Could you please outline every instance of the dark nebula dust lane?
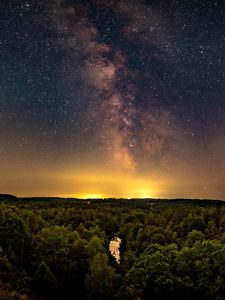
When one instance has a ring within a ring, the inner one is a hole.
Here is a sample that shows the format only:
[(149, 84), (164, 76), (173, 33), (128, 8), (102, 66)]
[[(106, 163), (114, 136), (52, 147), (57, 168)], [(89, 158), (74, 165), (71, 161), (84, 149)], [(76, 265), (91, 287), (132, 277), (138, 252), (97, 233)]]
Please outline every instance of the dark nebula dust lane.
[(98, 0), (80, 1), (53, 0), (23, 1), (1, 1), (0, 10), (0, 191), (22, 195), (51, 195), (84, 197), (160, 197), (225, 198), (225, 133), (225, 71), (225, 6), (223, 1), (188, 1), (184, 0), (162, 1), (102, 1)]

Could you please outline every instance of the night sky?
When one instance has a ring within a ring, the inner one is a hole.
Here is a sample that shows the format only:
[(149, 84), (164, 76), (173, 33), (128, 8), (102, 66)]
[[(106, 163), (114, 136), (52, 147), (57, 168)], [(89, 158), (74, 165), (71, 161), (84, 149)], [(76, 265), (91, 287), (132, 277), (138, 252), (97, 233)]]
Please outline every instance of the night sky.
[(191, 0), (156, 1), (72, 0), (1, 0), (0, 9), (0, 192), (26, 196), (107, 197), (158, 197), (171, 198), (175, 197), (225, 199), (225, 7), (225, 1)]

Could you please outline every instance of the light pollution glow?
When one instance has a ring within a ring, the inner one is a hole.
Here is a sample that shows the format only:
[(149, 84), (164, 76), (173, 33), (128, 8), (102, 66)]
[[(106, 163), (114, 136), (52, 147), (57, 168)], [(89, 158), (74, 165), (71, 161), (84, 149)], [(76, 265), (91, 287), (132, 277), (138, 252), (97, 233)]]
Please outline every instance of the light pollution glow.
[(14, 195), (29, 197), (29, 196), (56, 197), (69, 197), (85, 199), (90, 198), (175, 198), (179, 197), (186, 198), (223, 198), (223, 194), (212, 185), (205, 186), (204, 184), (206, 179), (198, 174), (193, 174), (188, 178), (179, 174), (172, 176), (169, 174), (160, 174), (155, 172), (154, 174), (140, 174), (133, 172), (122, 171), (118, 172), (109, 170), (108, 172), (104, 171), (84, 170), (80, 169), (79, 173), (69, 169), (62, 169), (49, 170), (47, 169), (37, 170), (37, 169), (26, 171), (18, 169), (13, 174), (5, 169), (4, 178), (1, 176), (0, 187), (1, 192), (16, 194)]

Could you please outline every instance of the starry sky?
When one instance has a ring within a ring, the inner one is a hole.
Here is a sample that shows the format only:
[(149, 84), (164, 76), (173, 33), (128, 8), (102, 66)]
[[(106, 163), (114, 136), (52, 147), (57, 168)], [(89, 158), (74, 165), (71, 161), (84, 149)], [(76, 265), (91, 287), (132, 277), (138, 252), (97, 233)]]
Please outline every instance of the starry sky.
[(19, 196), (58, 196), (86, 198), (91, 197), (154, 197), (171, 198), (175, 197), (225, 199), (225, 5), (224, 1), (192, 0), (117, 1), (113, 0), (1, 0), (0, 7), (0, 192), (15, 194)]

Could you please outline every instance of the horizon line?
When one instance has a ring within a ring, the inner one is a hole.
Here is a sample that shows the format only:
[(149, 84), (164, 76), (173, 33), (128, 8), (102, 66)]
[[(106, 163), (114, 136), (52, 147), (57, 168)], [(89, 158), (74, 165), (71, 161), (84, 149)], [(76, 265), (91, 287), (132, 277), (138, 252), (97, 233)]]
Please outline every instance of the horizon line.
[(3, 196), (15, 197), (19, 199), (35, 199), (39, 198), (50, 199), (56, 198), (54, 199), (67, 199), (86, 200), (107, 200), (111, 199), (120, 200), (198, 200), (205, 201), (203, 200), (210, 201), (225, 201), (225, 199), (211, 198), (195, 198), (175, 197), (176, 198), (170, 197), (167, 198), (163, 197), (92, 197), (82, 198), (70, 196), (19, 196), (12, 194), (4, 193), (0, 193), (0, 199), (2, 195)]

